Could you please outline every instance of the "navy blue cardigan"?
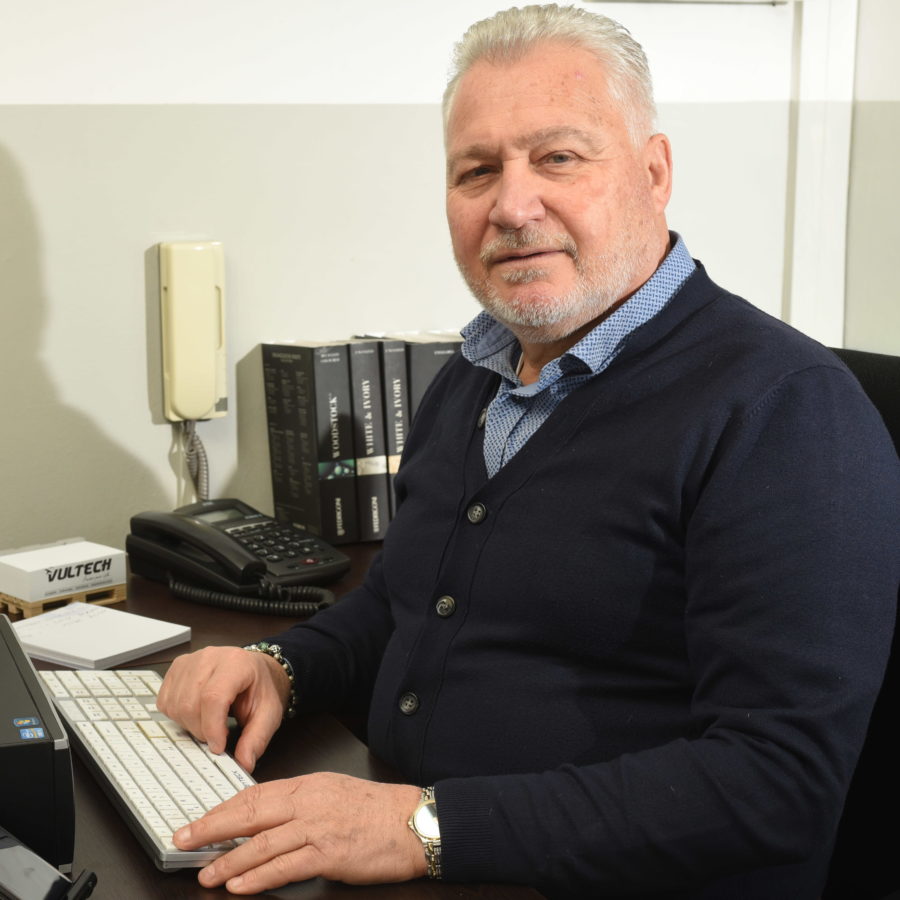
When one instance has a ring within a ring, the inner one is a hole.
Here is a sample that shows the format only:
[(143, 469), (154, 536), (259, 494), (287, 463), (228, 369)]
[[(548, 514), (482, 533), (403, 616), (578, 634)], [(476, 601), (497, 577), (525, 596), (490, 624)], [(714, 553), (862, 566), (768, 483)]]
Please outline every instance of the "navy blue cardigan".
[(819, 897), (836, 823), (886, 661), (900, 578), (900, 464), (882, 423), (851, 375), (829, 351), (711, 283), (701, 266), (663, 312), (635, 332), (607, 371), (570, 395), (495, 478), (486, 478), (478, 416), (496, 390), (496, 376), (457, 357), (441, 371), (418, 413), (397, 481), (400, 510), (365, 584), (332, 609), (278, 637), (297, 671), (302, 704), (331, 705), (370, 691), (369, 746), (416, 784), (435, 784), (447, 879), (530, 883), (551, 897), (646, 896), (804, 900)]

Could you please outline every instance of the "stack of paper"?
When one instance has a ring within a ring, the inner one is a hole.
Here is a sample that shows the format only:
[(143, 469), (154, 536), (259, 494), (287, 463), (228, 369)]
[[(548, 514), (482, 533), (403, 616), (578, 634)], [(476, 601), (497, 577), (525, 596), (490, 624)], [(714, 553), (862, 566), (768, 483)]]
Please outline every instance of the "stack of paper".
[(82, 603), (72, 603), (34, 617), (15, 622), (13, 626), (26, 652), (33, 658), (77, 668), (102, 669), (115, 667), (125, 662), (190, 640), (191, 628), (106, 607)]

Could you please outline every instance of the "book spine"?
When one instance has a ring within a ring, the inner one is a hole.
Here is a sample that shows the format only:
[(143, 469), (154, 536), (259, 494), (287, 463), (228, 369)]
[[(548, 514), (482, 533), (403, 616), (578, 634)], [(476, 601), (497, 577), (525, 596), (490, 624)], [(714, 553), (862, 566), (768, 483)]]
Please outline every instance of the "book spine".
[(315, 428), (315, 394), (308, 390), (307, 385), (312, 376), (310, 349), (285, 345), (264, 345), (262, 349), (262, 357), (271, 471), (275, 517), (282, 521), (290, 521), (324, 538), (318, 486)]
[(385, 535), (390, 517), (390, 489), (387, 458), (380, 356), (380, 342), (376, 340), (352, 341), (348, 346), (352, 399), (354, 442), (356, 461), (356, 482), (358, 507), (359, 540), (364, 541), (381, 540)]
[(460, 348), (460, 342), (456, 340), (448, 341), (438, 339), (434, 341), (406, 341), (410, 405), (410, 416), (413, 417), (429, 385), (443, 366)]
[(394, 490), (394, 481), (406, 441), (411, 418), (410, 411), (406, 343), (401, 340), (384, 340), (380, 342), (384, 416), (389, 490), (390, 514), (392, 519), (396, 511), (396, 498)]
[(359, 541), (355, 476), (355, 459), (353, 445), (352, 400), (347, 345), (343, 343), (312, 347), (312, 376), (304, 386), (307, 396), (315, 398), (315, 439), (310, 450), (316, 454), (316, 461), (322, 537), (330, 543), (337, 544)]

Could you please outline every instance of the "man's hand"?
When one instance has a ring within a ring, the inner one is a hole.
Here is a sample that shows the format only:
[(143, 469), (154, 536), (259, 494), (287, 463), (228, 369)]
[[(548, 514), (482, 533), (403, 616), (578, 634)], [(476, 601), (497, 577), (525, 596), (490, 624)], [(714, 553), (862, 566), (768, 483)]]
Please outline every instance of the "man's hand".
[(227, 738), (227, 717), (232, 713), (243, 728), (233, 756), (248, 771), (252, 771), (282, 720), (290, 690), (289, 679), (282, 667), (268, 655), (231, 647), (209, 647), (202, 650), (176, 658), (168, 671), (157, 698), (158, 708), (208, 745), (211, 752), (220, 753), (225, 749)]
[(382, 784), (333, 773), (320, 773), (251, 786), (175, 833), (173, 841), (180, 849), (193, 849), (236, 837), (250, 838), (200, 871), (198, 878), (203, 887), (225, 886), (232, 893), (251, 894), (318, 876), (357, 884), (404, 881), (425, 875), (427, 868), (422, 844), (406, 824), (420, 797), (420, 789), (415, 786)]

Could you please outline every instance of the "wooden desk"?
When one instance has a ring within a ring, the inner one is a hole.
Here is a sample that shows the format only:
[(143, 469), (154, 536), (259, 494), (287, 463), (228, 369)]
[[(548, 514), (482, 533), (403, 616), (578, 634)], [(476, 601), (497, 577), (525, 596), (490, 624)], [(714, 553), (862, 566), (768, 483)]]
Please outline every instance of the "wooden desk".
[[(224, 889), (208, 890), (196, 883), (196, 869), (163, 874), (157, 870), (79, 759), (75, 756), (76, 820), (75, 873), (91, 868), (99, 877), (94, 897), (111, 900), (150, 898), (207, 898), (231, 896)], [(338, 720), (326, 715), (314, 715), (284, 723), (253, 774), (261, 781), (326, 770), (387, 782), (400, 780), (393, 771), (378, 760)], [(191, 642), (131, 663), (130, 668), (154, 668), (162, 672), (176, 655), (213, 644), (241, 645), (290, 626), (290, 618), (217, 609), (174, 599), (164, 587), (137, 577), (130, 581), (125, 610), (192, 626)], [(368, 900), (449, 900), (453, 898), (497, 898), (501, 900), (532, 900), (541, 896), (531, 889), (514, 886), (445, 884), (423, 880), (402, 884), (356, 887), (317, 879), (266, 893), (270, 896), (308, 900), (333, 900), (359, 897)], [(334, 587), (338, 595), (359, 582), (377, 548), (373, 545), (361, 545), (348, 550), (355, 563), (350, 573)]]

